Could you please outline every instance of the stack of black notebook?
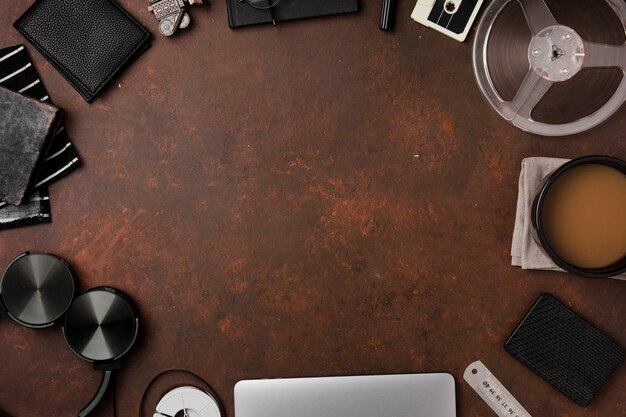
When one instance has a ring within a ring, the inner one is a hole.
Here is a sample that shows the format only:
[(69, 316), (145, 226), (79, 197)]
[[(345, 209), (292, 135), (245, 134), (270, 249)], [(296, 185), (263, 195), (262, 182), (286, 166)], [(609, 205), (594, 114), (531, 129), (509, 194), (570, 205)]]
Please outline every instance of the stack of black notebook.
[(50, 98), (23, 45), (0, 49), (0, 229), (50, 222), (51, 216), (48, 185), (65, 176), (79, 165), (79, 159), (66, 133), (64, 127), (60, 124), (63, 112), (51, 104)]
[(244, 0), (227, 0), (229, 24), (232, 28), (251, 25), (283, 21), (313, 17), (355, 12), (359, 10), (358, 0), (280, 0), (275, 6), (270, 9), (262, 9), (254, 8)]

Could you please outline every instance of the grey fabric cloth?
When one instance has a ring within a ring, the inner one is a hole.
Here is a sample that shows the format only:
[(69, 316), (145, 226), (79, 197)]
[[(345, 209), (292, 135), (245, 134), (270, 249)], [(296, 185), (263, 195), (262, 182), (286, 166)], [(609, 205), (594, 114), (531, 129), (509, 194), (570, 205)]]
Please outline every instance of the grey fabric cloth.
[[(552, 172), (565, 163), (569, 161), (568, 159), (540, 157), (529, 157), (522, 161), (520, 174), (516, 216), (511, 249), (512, 265), (519, 266), (523, 269), (547, 270), (565, 272), (552, 261), (533, 237), (532, 232), (531, 213), (531, 206), (536, 193), (543, 179)], [(612, 278), (626, 281), (626, 274)]]
[(52, 105), (0, 86), (0, 200), (16, 206), (28, 201), (28, 195), (37, 181), (37, 176), (48, 151), (52, 139), (59, 128), (63, 115), (63, 110)]
[(5, 229), (42, 223), (47, 223), (51, 221), (51, 217), (49, 196), (47, 187), (42, 187), (30, 193), (28, 201), (19, 206), (13, 206), (0, 201), (0, 230)]
[[(0, 85), (46, 103), (52, 103), (48, 94), (23, 44), (0, 49)], [(34, 187), (37, 188), (48, 185), (64, 177), (79, 166), (78, 156), (64, 128), (62, 126), (53, 139)]]
[[(62, 126), (53, 139), (34, 187), (34, 191), (31, 195), (29, 201), (19, 206), (13, 206), (0, 202), (0, 230), (43, 223), (51, 222), (51, 210), (48, 189), (48, 185), (59, 180), (73, 171), (81, 164), (74, 147), (67, 135), (65, 130)], [(52, 103), (49, 96), (23, 45), (17, 45), (0, 49), (0, 85), (45, 102)]]

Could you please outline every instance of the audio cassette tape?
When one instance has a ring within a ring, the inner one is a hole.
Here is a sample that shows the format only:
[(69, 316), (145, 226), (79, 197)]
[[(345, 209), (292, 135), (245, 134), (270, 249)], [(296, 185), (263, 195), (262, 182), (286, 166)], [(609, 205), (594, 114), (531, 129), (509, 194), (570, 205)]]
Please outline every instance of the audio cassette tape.
[(492, 0), (485, 9), (477, 28), (473, 49), (473, 69), (478, 86), (489, 104), (508, 122), (525, 131), (546, 136), (562, 136), (580, 133), (600, 124), (616, 113), (626, 100), (626, 2), (622, 0)]
[(484, 0), (418, 0), (416, 5), (411, 15), (412, 19), (426, 26), (436, 30), (460, 42), (464, 41), (483, 1)]

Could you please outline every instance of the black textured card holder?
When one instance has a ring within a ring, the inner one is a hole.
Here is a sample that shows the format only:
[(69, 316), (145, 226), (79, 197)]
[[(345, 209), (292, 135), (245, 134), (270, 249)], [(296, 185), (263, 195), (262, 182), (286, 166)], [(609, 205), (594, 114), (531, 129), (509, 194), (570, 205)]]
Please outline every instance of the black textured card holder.
[(587, 406), (625, 355), (624, 349), (590, 324), (565, 306), (551, 295), (543, 294), (515, 330), (505, 344), (504, 349), (580, 406)]
[(37, 0), (14, 24), (15, 28), (39, 50), (88, 102), (92, 101), (108, 83), (150, 46), (150, 33), (113, 0)]

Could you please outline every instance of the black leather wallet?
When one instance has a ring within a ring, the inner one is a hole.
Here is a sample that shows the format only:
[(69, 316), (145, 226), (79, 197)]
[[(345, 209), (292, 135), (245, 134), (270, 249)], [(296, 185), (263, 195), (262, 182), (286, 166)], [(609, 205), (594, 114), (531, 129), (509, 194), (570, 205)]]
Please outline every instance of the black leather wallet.
[(625, 353), (623, 348), (549, 294), (543, 294), (525, 317), (505, 344), (505, 350), (512, 355), (580, 406), (587, 406), (623, 358)]
[(15, 28), (39, 50), (89, 103), (111, 80), (150, 46), (150, 33), (113, 0), (37, 0), (14, 24)]

